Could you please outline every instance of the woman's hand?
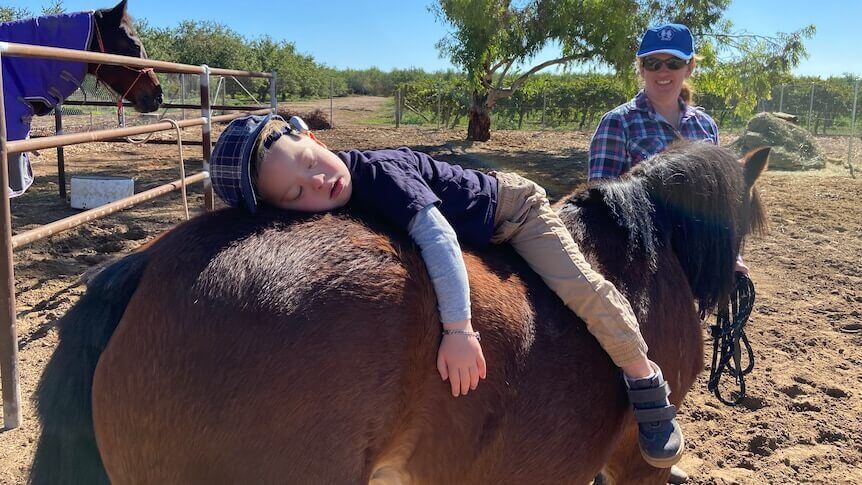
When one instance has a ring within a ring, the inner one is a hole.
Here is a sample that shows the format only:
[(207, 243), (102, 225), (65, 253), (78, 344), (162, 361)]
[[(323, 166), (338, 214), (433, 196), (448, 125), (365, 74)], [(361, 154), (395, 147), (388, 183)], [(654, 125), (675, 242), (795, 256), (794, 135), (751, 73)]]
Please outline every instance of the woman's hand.
[[(449, 379), (453, 396), (457, 397), (477, 388), (479, 380), (486, 378), (486, 364), (480, 343), (476, 337), (463, 334), (448, 334), (443, 336), (438, 353), (437, 368), (443, 380)], [(470, 320), (443, 323), (444, 330), (458, 330), (468, 332), (474, 332)]]
[(735, 266), (735, 272), (738, 272), (743, 274), (747, 276), (749, 275), (749, 268), (744, 262), (741, 255), (739, 255), (736, 261)]

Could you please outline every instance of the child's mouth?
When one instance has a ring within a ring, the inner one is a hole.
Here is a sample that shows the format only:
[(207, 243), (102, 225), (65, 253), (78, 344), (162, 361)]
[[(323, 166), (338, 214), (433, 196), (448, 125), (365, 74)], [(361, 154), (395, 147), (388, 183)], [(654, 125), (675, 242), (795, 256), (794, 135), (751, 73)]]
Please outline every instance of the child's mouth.
[(344, 186), (342, 179), (339, 177), (333, 184), (333, 186), (330, 192), (330, 199), (335, 199), (340, 195), (343, 190)]

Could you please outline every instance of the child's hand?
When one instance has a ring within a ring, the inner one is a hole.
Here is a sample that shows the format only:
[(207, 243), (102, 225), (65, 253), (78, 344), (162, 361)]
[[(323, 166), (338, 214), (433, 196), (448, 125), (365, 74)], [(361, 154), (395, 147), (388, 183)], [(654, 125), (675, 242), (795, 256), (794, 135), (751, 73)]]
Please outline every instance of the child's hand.
[[(469, 391), (477, 388), (480, 378), (484, 379), (486, 375), (486, 362), (479, 342), (475, 337), (462, 334), (444, 335), (438, 352), (437, 365), (438, 370), (443, 380), (449, 379), (453, 396), (466, 395)], [(445, 330), (461, 330), (473, 332), (470, 320), (451, 322), (443, 324)]]

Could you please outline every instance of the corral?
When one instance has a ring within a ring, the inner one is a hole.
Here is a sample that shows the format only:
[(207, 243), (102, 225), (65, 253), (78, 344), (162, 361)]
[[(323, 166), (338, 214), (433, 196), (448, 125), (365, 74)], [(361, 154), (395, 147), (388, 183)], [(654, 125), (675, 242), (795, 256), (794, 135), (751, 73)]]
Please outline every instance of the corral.
[[(692, 474), (693, 483), (737, 483), (817, 481), (853, 482), (859, 479), (862, 450), (858, 397), (862, 391), (859, 321), (862, 297), (858, 290), (862, 277), (858, 263), (862, 251), (861, 182), (849, 177), (842, 167), (828, 164), (825, 170), (801, 173), (768, 172), (759, 182), (770, 219), (770, 235), (751, 241), (745, 252), (759, 294), (749, 330), (758, 364), (748, 380), (749, 399), (739, 408), (726, 408), (705, 390), (705, 375), (695, 387), (682, 411), (682, 423), (692, 445), (681, 465)], [(16, 277), (24, 422), (35, 422), (28, 400), (57, 341), (53, 324), (81, 294), (80, 275), (96, 264), (126, 253), (183, 219), (178, 197), (173, 195), (33, 244), (17, 254)], [(407, 145), (429, 152), (440, 158), (470, 166), (501, 167), (527, 174), (548, 187), (555, 199), (564, 195), (585, 179), (589, 132), (497, 131), (489, 143), (463, 143), (463, 131), (370, 125), (364, 121), (390, 109), (382, 98), (358, 97), (335, 100), (336, 128), (318, 133), (331, 149), (377, 148)], [(173, 178), (176, 171), (174, 146), (90, 144), (67, 149), (70, 171), (134, 176), (140, 187), (151, 188)], [(36, 165), (37, 179), (31, 193), (12, 202), (13, 226), (17, 233), (75, 212), (57, 197), (55, 154), (45, 150)], [(0, 434), (0, 455), (12, 458), (1, 461), (1, 482), (18, 483), (26, 478), (38, 428), (27, 426)], [(817, 142), (829, 158), (840, 158), (847, 153), (844, 140), (818, 137)], [(188, 171), (200, 166), (202, 153), (195, 147), (187, 153)], [(204, 194), (192, 188), (190, 206), (200, 208)], [(291, 106), (300, 111), (325, 104), (309, 102)]]

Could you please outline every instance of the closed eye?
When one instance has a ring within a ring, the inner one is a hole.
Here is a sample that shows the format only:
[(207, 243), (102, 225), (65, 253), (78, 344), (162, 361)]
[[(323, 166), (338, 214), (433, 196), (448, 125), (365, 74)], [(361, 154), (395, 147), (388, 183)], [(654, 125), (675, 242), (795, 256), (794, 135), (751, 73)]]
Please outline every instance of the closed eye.
[(300, 185), (297, 190), (291, 190), (283, 195), (281, 199), (281, 203), (284, 204), (290, 203), (298, 200), (303, 194), (303, 187)]

